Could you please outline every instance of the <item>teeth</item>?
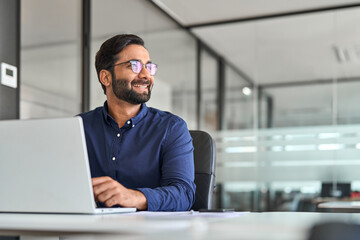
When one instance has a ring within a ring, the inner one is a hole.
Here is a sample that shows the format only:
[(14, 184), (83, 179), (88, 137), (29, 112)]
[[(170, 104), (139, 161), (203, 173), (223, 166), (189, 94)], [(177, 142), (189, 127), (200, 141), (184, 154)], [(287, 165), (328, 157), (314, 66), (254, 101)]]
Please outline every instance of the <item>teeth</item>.
[(146, 88), (148, 86), (146, 85), (133, 85), (136, 87)]

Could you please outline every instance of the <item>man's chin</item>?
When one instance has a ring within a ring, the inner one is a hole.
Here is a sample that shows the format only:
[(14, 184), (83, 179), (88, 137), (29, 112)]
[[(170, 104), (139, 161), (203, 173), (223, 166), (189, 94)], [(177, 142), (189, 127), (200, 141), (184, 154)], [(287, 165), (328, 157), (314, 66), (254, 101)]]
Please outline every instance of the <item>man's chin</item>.
[(147, 97), (149, 93), (149, 90), (147, 89), (135, 89), (132, 91), (136, 94), (140, 96), (144, 96)]
[(113, 91), (115, 95), (118, 99), (122, 100), (131, 104), (137, 105), (140, 104), (147, 102), (150, 98), (151, 94), (151, 92), (149, 89), (145, 89), (147, 90), (143, 92), (139, 92), (134, 89), (132, 89), (128, 91), (117, 91), (119, 92)]
[(151, 96), (147, 93), (143, 93), (145, 94), (138, 94), (132, 98), (128, 99), (128, 102), (136, 105), (139, 104), (145, 103), (145, 102), (149, 101), (150, 97)]

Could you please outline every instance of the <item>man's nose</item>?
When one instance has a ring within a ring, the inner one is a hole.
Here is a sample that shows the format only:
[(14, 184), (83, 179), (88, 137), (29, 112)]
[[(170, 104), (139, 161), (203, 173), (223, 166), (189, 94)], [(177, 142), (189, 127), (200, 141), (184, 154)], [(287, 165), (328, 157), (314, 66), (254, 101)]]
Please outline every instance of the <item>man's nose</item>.
[(150, 79), (151, 77), (150, 72), (146, 69), (145, 65), (143, 65), (141, 70), (139, 74), (139, 78), (143, 78)]

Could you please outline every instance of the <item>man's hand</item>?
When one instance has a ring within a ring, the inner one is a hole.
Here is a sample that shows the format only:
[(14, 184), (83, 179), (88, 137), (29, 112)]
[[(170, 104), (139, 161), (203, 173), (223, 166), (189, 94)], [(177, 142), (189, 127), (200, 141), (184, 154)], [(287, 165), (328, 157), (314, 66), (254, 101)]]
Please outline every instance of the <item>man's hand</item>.
[(139, 191), (126, 188), (118, 182), (107, 176), (104, 177), (100, 177), (92, 178), (92, 182), (95, 201), (103, 202), (107, 207), (111, 207), (115, 205), (119, 205), (123, 207), (135, 207), (139, 210), (147, 210), (147, 200), (144, 194)]

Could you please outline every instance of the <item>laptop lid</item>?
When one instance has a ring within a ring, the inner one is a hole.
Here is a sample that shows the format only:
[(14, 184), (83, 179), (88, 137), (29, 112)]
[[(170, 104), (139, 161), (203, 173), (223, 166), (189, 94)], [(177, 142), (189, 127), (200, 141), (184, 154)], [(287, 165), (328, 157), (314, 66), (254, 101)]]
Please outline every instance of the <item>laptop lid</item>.
[[(90, 172), (83, 125), (81, 117), (73, 118), (21, 120), (0, 121), (0, 187), (1, 191), (0, 204), (0, 212), (32, 212), (55, 213), (104, 213), (104, 210), (97, 210), (93, 197)], [(119, 212), (136, 211), (134, 208), (124, 209)]]

